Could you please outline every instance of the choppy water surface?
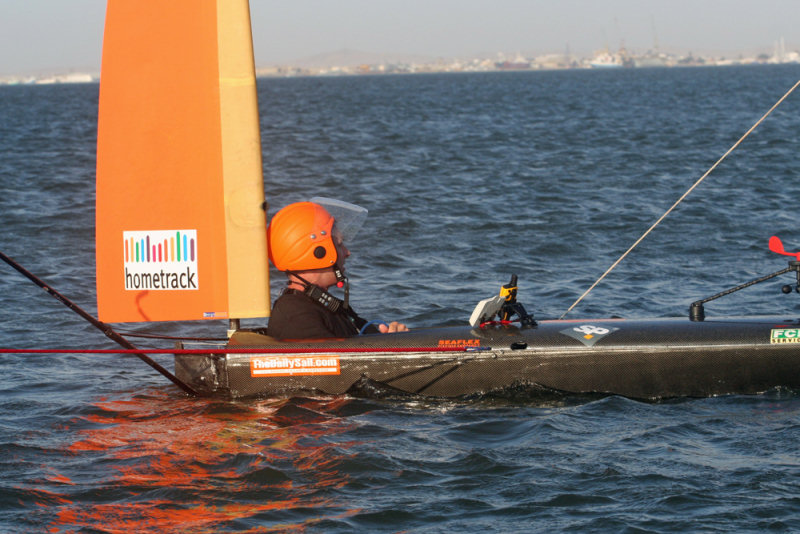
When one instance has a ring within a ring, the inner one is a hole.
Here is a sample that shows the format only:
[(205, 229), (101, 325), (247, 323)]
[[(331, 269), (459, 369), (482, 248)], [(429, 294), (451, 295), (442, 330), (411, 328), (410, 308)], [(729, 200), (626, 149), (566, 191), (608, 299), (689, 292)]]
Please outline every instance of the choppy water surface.
[[(0, 530), (12, 532), (376, 532), (532, 531), (663, 532), (795, 531), (800, 517), (800, 396), (794, 391), (648, 404), (621, 398), (569, 398), (545, 403), (521, 396), (453, 402), (304, 398), (234, 401), (189, 399), (136, 359), (113, 355), (0, 355)], [(403, 320), (411, 326), (464, 323), (476, 301), (491, 295), (515, 272), (520, 278), (520, 300), (540, 318), (557, 317), (800, 78), (795, 66), (261, 80), (260, 92), (266, 187), (272, 213), (287, 203), (317, 195), (341, 198), (369, 207), (371, 218), (351, 248), (352, 301), (365, 317)], [(690, 302), (784, 267), (786, 260), (767, 251), (768, 236), (779, 235), (789, 250), (800, 250), (796, 205), (799, 191), (800, 94), (790, 96), (705, 182), (569, 315), (575, 317), (684, 315)], [(1, 249), (94, 314), (93, 194), (97, 85), (0, 88), (0, 193)], [(0, 348), (114, 348), (103, 335), (6, 266), (0, 269)], [(708, 314), (796, 314), (800, 297), (779, 292), (791, 278), (757, 286), (707, 305)], [(219, 335), (225, 326), (216, 322), (128, 327), (171, 334)], [(273, 288), (283, 285), (273, 272)]]

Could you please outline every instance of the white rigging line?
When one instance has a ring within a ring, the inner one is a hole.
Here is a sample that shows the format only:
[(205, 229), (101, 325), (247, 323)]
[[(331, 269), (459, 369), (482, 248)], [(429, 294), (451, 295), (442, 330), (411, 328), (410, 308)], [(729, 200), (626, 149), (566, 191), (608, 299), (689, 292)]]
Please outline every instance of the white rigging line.
[(678, 200), (625, 251), (559, 318), (562, 319), (580, 302), (651, 232), (714, 170), (735, 149), (800, 85), (800, 79), (775, 104), (710, 167)]

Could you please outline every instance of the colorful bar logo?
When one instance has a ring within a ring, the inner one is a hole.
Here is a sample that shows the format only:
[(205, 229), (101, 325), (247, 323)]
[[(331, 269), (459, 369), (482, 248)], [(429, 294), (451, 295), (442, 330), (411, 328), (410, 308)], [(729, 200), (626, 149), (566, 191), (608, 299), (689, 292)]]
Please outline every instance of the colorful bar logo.
[(160, 230), (158, 231), (123, 231), (123, 242), (125, 289), (134, 291), (149, 290), (197, 290), (199, 285), (198, 274), (198, 242), (196, 230)]
[(313, 356), (261, 356), (251, 357), (250, 363), (251, 377), (305, 376), (322, 375), (340, 375), (340, 361), (337, 355), (315, 355)]

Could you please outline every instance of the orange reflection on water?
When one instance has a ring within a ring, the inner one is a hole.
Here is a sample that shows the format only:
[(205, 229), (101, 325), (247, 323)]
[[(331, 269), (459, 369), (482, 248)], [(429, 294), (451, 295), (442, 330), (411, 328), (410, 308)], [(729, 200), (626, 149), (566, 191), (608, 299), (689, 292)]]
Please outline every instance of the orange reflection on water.
[[(139, 532), (176, 532), (215, 533), (219, 524), (267, 510), (281, 510), (297, 503), (287, 502), (258, 505), (238, 505), (234, 504), (212, 507), (200, 502), (181, 503), (180, 508), (174, 502), (153, 500), (146, 503), (131, 504), (98, 504), (85, 509), (67, 509), (60, 512), (57, 523), (63, 526), (87, 528), (94, 527), (110, 534), (129, 534)], [(267, 532), (266, 526), (247, 530), (237, 530), (237, 532)], [(281, 524), (280, 529), (288, 527)], [(50, 529), (54, 532), (64, 531)]]
[(174, 398), (159, 391), (125, 400), (104, 400), (93, 405), (96, 412), (74, 423), (86, 427), (78, 431), (79, 439), (67, 447), (71, 457), (86, 457), (89, 474), (73, 475), (53, 474), (52, 479), (69, 485), (61, 496), (56, 520), (50, 525), (50, 532), (74, 532), (92, 528), (111, 533), (154, 532), (218, 532), (230, 529), (239, 532), (259, 532), (297, 530), (326, 518), (344, 517), (359, 512), (331, 498), (330, 491), (346, 484), (349, 476), (338, 470), (351, 443), (328, 439), (354, 427), (335, 412), (351, 400), (343, 398), (274, 399), (240, 403), (203, 399)]

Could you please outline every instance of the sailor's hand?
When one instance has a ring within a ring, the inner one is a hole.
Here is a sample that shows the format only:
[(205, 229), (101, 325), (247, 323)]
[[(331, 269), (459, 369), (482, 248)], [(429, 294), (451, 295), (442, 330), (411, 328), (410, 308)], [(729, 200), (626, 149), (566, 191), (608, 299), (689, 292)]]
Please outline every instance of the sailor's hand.
[(378, 328), (381, 333), (386, 333), (405, 332), (409, 330), (406, 325), (395, 321), (390, 323), (389, 325), (383, 324), (379, 324)]

